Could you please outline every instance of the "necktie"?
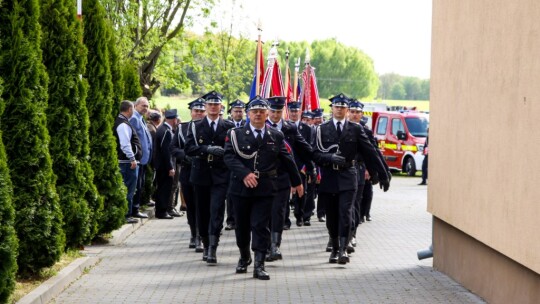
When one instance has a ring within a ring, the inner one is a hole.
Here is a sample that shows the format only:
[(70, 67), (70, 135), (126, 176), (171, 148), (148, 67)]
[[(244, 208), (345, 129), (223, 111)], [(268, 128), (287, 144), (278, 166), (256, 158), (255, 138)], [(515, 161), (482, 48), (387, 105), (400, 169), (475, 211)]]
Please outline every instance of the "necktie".
[(255, 129), (256, 133), (257, 133), (256, 138), (257, 142), (259, 146), (262, 144), (262, 130), (258, 129)]
[(272, 127), (277, 128), (277, 124), (276, 123), (272, 123)]
[(337, 123), (337, 131), (338, 137), (341, 137), (342, 132), (341, 127), (341, 123), (339, 120)]
[(240, 127), (240, 122), (237, 122), (236, 125), (236, 127)]
[(210, 133), (212, 137), (214, 134), (215, 128), (214, 130), (215, 123), (213, 120), (210, 125), (211, 133)]

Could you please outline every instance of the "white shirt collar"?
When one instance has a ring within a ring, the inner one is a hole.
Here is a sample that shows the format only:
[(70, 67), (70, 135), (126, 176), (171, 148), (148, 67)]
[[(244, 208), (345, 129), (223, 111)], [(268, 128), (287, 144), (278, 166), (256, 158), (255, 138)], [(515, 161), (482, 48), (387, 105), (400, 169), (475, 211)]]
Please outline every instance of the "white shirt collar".
[(346, 120), (345, 119), (339, 120), (335, 118), (333, 118), (333, 122), (337, 130), (337, 122), (341, 122), (341, 127), (342, 129), (344, 125)]
[[(253, 134), (254, 134), (254, 137), (257, 137), (257, 132), (254, 130), (258, 129), (256, 128), (250, 123), (249, 125), (251, 129)], [(263, 130), (262, 131), (261, 133), (262, 137), (264, 137), (266, 125), (265, 125), (259, 130)]]
[(213, 121), (214, 123), (214, 131), (216, 130), (219, 119), (219, 116), (216, 120), (211, 120), (207, 115), (206, 117), (207, 121), (210, 126), (211, 126), (211, 122)]

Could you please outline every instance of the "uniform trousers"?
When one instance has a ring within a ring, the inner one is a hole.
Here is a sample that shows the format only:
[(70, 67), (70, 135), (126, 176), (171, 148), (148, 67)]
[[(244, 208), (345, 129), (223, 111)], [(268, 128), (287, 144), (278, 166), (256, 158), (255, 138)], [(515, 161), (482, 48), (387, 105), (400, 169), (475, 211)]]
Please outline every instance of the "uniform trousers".
[(286, 212), (288, 208), (289, 204), (288, 204), (290, 192), (290, 188), (285, 188), (287, 189), (278, 190), (273, 197), (271, 219), (271, 232), (276, 232), (283, 233), (283, 227), (285, 223)]
[[(303, 197), (298, 197), (297, 193), (293, 195), (294, 211), (294, 215), (297, 220), (303, 221), (305, 217), (304, 215), (304, 211), (306, 203), (306, 200), (307, 192), (306, 195), (301, 196)], [(302, 174), (300, 174), (302, 181), (302, 182), (304, 189), (307, 189), (307, 180), (306, 175)]]
[(323, 204), (326, 211), (326, 224), (330, 238), (344, 237), (348, 238), (351, 230), (352, 216), (353, 202), (355, 195), (355, 190), (350, 190), (346, 191), (343, 191), (339, 193), (319, 193), (318, 202)]
[(169, 170), (160, 168), (156, 170), (156, 207), (155, 205), (156, 212), (156, 216), (163, 216), (167, 211), (170, 199), (170, 194), (172, 190), (173, 181), (173, 177), (169, 176)]
[(133, 197), (133, 204), (131, 208), (131, 214), (137, 214), (139, 211), (142, 199), (145, 186), (146, 173), (147, 169), (147, 165), (138, 164), (138, 173), (136, 185), (136, 189), (135, 193)]
[(178, 202), (179, 181), (180, 172), (181, 168), (180, 164), (176, 164), (175, 167), (175, 176), (174, 176), (171, 190), (171, 194), (169, 200), (168, 210), (172, 210), (173, 209), (177, 206)]
[(186, 204), (187, 221), (190, 228), (191, 233), (191, 237), (196, 237), (197, 235), (196, 207), (193, 185), (188, 182), (181, 182), (181, 189), (182, 195)]
[(373, 195), (373, 188), (372, 184), (368, 181), (366, 181), (366, 182), (363, 189), (363, 195), (361, 203), (360, 212), (360, 216), (362, 217), (366, 217), (370, 215), (370, 212)]
[(199, 231), (199, 235), (202, 237), (206, 237), (210, 235), (219, 237), (221, 231), (223, 227), (225, 208), (225, 202), (228, 186), (227, 182), (220, 184), (216, 184), (209, 186), (194, 185), (194, 189), (196, 204), (197, 216), (196, 220)]
[(361, 204), (363, 196), (363, 192), (364, 184), (360, 184), (362, 185), (358, 185), (358, 189), (357, 189), (354, 201), (353, 210), (353, 221), (351, 229), (353, 230), (357, 228), (360, 224), (361, 214)]
[(272, 210), (273, 196), (253, 197), (244, 197), (232, 194), (230, 196), (232, 201), (235, 214), (236, 224), (235, 232), (237, 245), (239, 249), (249, 247), (251, 238), (253, 239), (251, 243), (251, 249), (256, 252), (266, 252), (270, 245), (270, 234), (269, 223)]
[(235, 225), (235, 223), (233, 205), (229, 196), (226, 201), (226, 212), (227, 214), (226, 223), (231, 225)]
[(309, 221), (315, 209), (315, 198), (316, 184), (316, 180), (313, 180), (309, 183), (307, 183), (305, 198), (304, 215), (304, 221)]

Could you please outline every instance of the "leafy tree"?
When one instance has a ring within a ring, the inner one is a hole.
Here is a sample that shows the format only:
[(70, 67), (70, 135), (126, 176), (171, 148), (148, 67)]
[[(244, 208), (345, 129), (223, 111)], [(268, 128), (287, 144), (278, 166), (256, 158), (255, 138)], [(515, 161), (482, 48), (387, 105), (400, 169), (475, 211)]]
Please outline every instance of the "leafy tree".
[(398, 82), (394, 84), (391, 90), (391, 98), (395, 100), (404, 100), (407, 94), (405, 89), (402, 83), (400, 82)]
[(103, 211), (99, 223), (99, 233), (105, 233), (110, 232), (120, 227), (125, 221), (125, 215), (127, 211), (126, 190), (121, 177), (116, 152), (116, 143), (112, 132), (113, 112), (112, 108), (114, 93), (110, 66), (109, 43), (108, 39), (111, 29), (106, 20), (105, 12), (98, 0), (84, 0), (83, 4), (84, 20), (84, 41), (88, 49), (87, 77), (89, 85), (87, 104), (91, 124), (89, 129), (91, 166), (95, 173), (94, 182), (104, 203)]
[(429, 100), (429, 79), (422, 80), (416, 77), (403, 76), (393, 73), (381, 75), (379, 78), (381, 85), (377, 94), (377, 97), (383, 99), (391, 99), (414, 100)]
[(64, 249), (65, 237), (62, 228), (62, 215), (55, 187), (56, 178), (52, 169), (52, 163), (48, 148), (50, 138), (46, 127), (47, 91), (48, 78), (42, 61), (41, 40), (41, 30), (39, 22), (40, 8), (37, 0), (15, 0), (4, 3), (0, 10), (0, 36), (3, 40), (3, 46), (0, 52), (0, 75), (4, 80), (4, 90), (1, 97), (5, 100), (5, 110), (1, 118), (2, 136), (10, 166), (11, 179), (13, 186), (13, 202), (16, 212), (15, 228), (19, 241), (19, 252), (18, 259), (19, 271), (23, 274), (34, 273), (45, 267), (53, 265), (59, 258)]
[(89, 141), (88, 137), (89, 121), (85, 98), (87, 88), (80, 76), (84, 73), (87, 52), (82, 40), (82, 30), (81, 23), (76, 18), (75, 5), (69, 0), (42, 0), (41, 4), (42, 10), (41, 21), (44, 39), (42, 40), (43, 60), (49, 74), (49, 106), (47, 110), (47, 116), (48, 128), (51, 132), (50, 152), (53, 162), (53, 169), (57, 176), (57, 188), (64, 217), (63, 228), (66, 234), (66, 242), (68, 247), (77, 248), (88, 242), (97, 233), (97, 221), (92, 215), (92, 209), (102, 210), (98, 200), (98, 193), (93, 181), (94, 174), (88, 161), (89, 153)]
[[(17, 258), (18, 243), (14, 227), (14, 223), (15, 215), (12, 203), (12, 186), (9, 174), (4, 146), (1, 138), (2, 134), (0, 130), (0, 259), (1, 263), (0, 272), (0, 303), (7, 303), (10, 295), (14, 289), (15, 283), (15, 274), (17, 270), (16, 258)], [(4, 108), (4, 103), (0, 97), (0, 117)], [(2, 93), (2, 83), (0, 79), (0, 96)]]
[(178, 0), (162, 1), (158, 0), (134, 1), (100, 0), (105, 6), (109, 19), (113, 22), (122, 56), (136, 61), (139, 65), (140, 81), (144, 96), (150, 98), (161, 85), (161, 81), (154, 76), (156, 66), (165, 46), (169, 43), (183, 31), (185, 26), (191, 24), (194, 17), (208, 16), (215, 0)]

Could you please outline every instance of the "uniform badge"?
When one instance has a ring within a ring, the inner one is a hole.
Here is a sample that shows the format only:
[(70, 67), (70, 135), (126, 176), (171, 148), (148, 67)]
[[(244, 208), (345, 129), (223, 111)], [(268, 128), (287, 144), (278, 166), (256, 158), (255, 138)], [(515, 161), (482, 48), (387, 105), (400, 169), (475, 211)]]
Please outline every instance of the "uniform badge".
[(246, 130), (246, 134), (250, 134), (250, 133), (249, 129), (247, 132)]
[(250, 146), (247, 146), (248, 149), (250, 149)]
[(203, 139), (199, 139), (199, 143), (203, 143)]

